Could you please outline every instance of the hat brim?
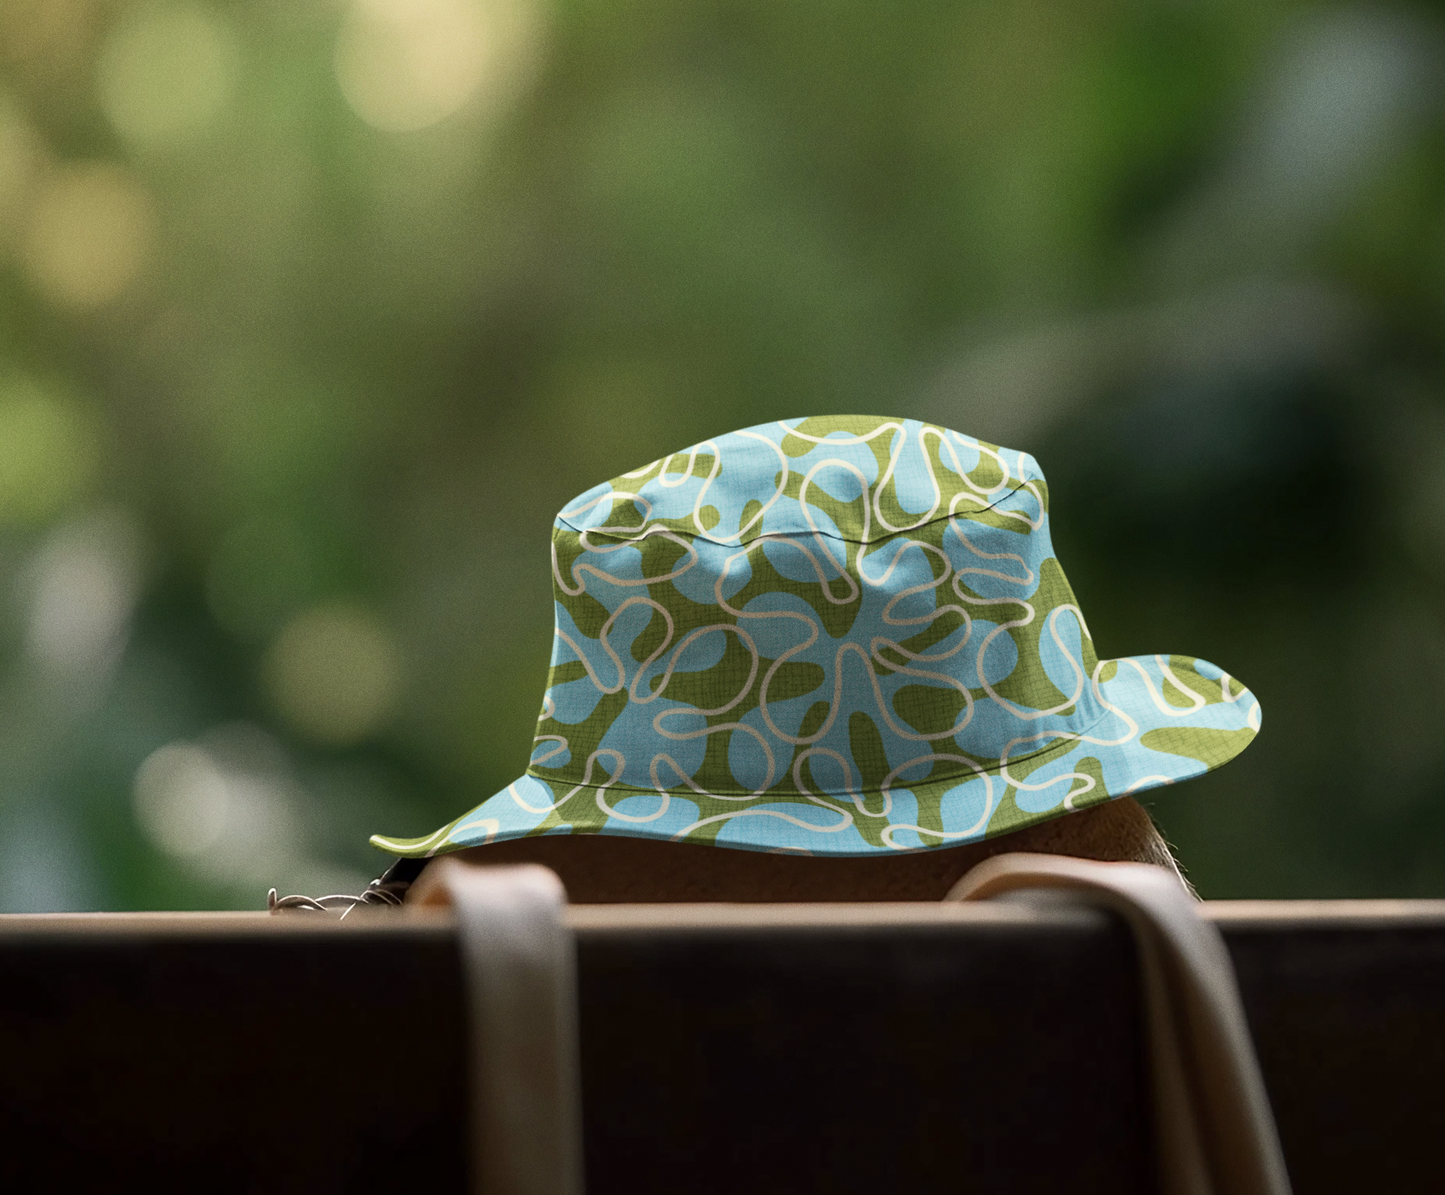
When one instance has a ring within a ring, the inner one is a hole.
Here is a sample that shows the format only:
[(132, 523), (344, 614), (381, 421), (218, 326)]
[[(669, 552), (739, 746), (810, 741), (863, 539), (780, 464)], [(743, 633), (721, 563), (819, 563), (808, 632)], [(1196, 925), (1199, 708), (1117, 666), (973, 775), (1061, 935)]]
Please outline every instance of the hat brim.
[(825, 794), (810, 801), (795, 795), (722, 799), (684, 787), (665, 792), (612, 785), (569, 785), (527, 773), (456, 820), (424, 838), (403, 839), (374, 835), (370, 843), (393, 856), (420, 858), (538, 834), (610, 834), (647, 839), (701, 842), (744, 850), (850, 857), (944, 848), (1014, 832), (1061, 815), (1205, 774), (1232, 760), (1260, 731), (1260, 705), (1248, 689), (1213, 664), (1192, 657), (1155, 655), (1101, 661), (1091, 683), (1104, 714), (1082, 732), (1051, 729), (1030, 734), (1026, 725), (998, 764), (974, 765), (967, 777), (907, 784), (902, 776), (884, 791), (853, 794)]

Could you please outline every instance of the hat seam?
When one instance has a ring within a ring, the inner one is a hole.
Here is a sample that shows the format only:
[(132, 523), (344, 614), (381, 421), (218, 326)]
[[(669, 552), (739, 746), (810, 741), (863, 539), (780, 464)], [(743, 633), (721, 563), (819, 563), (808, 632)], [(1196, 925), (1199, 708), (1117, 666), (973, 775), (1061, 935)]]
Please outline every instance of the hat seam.
[[(707, 542), (722, 547), (742, 546), (743, 540), (725, 541), (694, 530), (679, 530), (659, 522), (645, 524), (636, 535), (614, 534), (600, 528), (579, 528), (558, 515), (555, 522), (579, 535), (588, 535), (620, 543), (635, 543), (653, 534), (669, 533)], [(885, 537), (865, 540), (833, 533), (824, 529), (811, 528), (805, 531), (763, 532), (745, 542), (752, 543), (766, 539), (786, 539), (804, 535), (820, 535), (835, 541), (866, 546), (877, 543), (885, 543), (889, 539), (954, 519), (956, 515), (950, 513), (917, 525), (891, 532)], [(966, 517), (973, 517), (992, 511), (1027, 486), (1020, 485), (986, 507), (969, 513)]]

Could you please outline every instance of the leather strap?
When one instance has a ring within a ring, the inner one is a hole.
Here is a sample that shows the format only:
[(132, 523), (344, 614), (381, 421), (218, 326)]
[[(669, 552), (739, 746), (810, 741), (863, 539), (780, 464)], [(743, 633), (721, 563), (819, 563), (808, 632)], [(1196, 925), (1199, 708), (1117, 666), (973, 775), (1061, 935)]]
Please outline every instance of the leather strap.
[(1218, 931), (1198, 916), (1196, 905), (1176, 877), (1157, 866), (1134, 863), (1105, 863), (1064, 856), (1012, 853), (993, 857), (968, 872), (947, 897), (952, 900), (988, 899), (1014, 893), (1032, 899), (1060, 899), (1102, 906), (1122, 915), (1134, 931), (1143, 968), (1162, 1192), (1166, 1195), (1289, 1195), (1290, 1185), (1274, 1121), (1242, 1007), (1231, 961)]
[(472, 1188), (476, 1195), (583, 1195), (583, 1165), (576, 1009), (575, 942), (564, 920), (567, 896), (557, 875), (541, 865), (472, 866), (444, 858), (427, 867), (408, 904), (455, 905), (468, 1001), (471, 1052)]

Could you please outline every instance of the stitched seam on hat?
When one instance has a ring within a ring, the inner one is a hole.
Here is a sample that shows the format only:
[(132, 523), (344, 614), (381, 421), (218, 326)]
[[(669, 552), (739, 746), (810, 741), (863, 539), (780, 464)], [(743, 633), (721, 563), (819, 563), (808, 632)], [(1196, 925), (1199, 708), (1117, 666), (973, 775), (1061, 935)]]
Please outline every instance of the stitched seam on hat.
[[(558, 515), (555, 521), (578, 535), (588, 535), (618, 543), (637, 543), (651, 535), (667, 533), (707, 542), (723, 547), (741, 547), (742, 540), (724, 541), (695, 530), (681, 530), (658, 523), (648, 523), (637, 529), (637, 534), (615, 534), (599, 528), (579, 528)], [(941, 516), (915, 526), (889, 533), (883, 538), (864, 540), (845, 536), (821, 529), (813, 529), (784, 532), (761, 533), (746, 541), (752, 543), (767, 539), (790, 539), (802, 536), (819, 535), (835, 541), (866, 546), (877, 543), (884, 543), (897, 536), (908, 535), (939, 523), (948, 522), (960, 515), (955, 514)], [(986, 507), (965, 513), (962, 517), (971, 518), (990, 512), (1027, 487), (1020, 485)]]

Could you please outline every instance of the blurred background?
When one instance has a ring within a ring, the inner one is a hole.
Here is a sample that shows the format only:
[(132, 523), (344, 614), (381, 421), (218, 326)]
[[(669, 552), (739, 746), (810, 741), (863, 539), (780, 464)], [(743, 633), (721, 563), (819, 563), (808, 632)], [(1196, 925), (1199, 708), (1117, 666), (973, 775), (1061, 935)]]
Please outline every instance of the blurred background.
[(263, 907), (267, 886), (313, 894), (361, 886), (387, 864), (368, 834), (424, 834), (506, 784), (525, 766), (551, 643), (548, 531), (555, 510), (590, 485), (709, 435), (779, 417), (844, 411), (916, 416), (1036, 454), (1052, 480), (1056, 545), (1104, 655), (1178, 651), (1210, 658), (1251, 684), (1266, 709), (1262, 738), (1225, 771), (1155, 797), (1153, 809), (1206, 897), (1445, 896), (1445, 7), (1325, 5), (1274, 0), (967, 0), (899, 5), (809, 0), (0, 0), (0, 910)]

